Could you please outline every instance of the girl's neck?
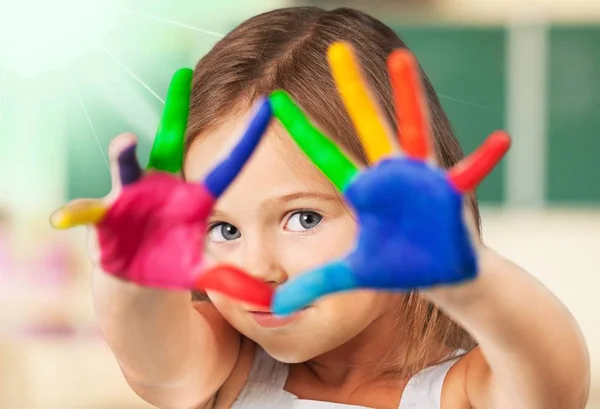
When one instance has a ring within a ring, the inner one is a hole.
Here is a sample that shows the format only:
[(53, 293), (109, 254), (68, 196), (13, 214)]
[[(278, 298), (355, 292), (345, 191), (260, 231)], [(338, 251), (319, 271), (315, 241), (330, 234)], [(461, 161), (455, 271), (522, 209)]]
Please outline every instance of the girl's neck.
[(390, 351), (397, 349), (398, 333), (397, 315), (394, 311), (390, 311), (376, 320), (357, 336), (339, 347), (300, 365), (305, 366), (309, 373), (322, 383), (334, 386), (339, 386), (347, 384), (360, 384), (391, 377), (383, 372), (381, 364), (390, 358)]
[[(303, 373), (307, 376), (322, 384), (335, 387), (358, 386), (376, 382), (382, 384), (402, 384), (413, 374), (406, 363), (402, 362), (402, 351), (406, 350), (401, 335), (403, 330), (398, 319), (398, 313), (396, 309), (392, 309), (373, 322), (363, 331), (351, 340), (332, 350), (309, 361), (297, 365), (291, 370)], [(453, 352), (448, 348), (440, 345), (438, 349), (426, 360), (432, 364), (441, 360)]]

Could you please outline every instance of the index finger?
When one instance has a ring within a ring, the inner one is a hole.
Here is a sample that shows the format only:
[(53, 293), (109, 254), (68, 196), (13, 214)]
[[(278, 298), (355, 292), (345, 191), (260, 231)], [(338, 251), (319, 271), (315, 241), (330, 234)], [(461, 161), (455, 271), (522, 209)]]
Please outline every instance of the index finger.
[(308, 157), (335, 186), (342, 192), (351, 180), (359, 171), (356, 165), (338, 148), (336, 144), (313, 125), (302, 111), (285, 91), (279, 90), (272, 93), (270, 97), (273, 112), (297, 144)]
[(193, 72), (191, 69), (184, 68), (177, 71), (172, 78), (167, 95), (163, 112), (152, 148), (148, 165), (148, 168), (174, 173), (178, 173), (181, 169), (183, 160), (183, 156), (184, 138), (188, 120), (190, 101)]

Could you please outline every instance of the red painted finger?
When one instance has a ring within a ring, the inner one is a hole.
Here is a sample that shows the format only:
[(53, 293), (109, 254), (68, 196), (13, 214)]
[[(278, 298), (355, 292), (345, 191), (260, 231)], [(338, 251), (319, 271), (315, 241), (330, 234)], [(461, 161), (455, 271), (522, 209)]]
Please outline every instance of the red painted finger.
[(463, 192), (471, 191), (478, 186), (481, 182), (496, 166), (510, 148), (511, 140), (508, 134), (502, 131), (497, 131), (489, 136), (483, 144), (474, 152), (451, 169), (448, 173), (448, 177), (450, 181), (458, 191)]
[(399, 126), (398, 135), (401, 147), (408, 157), (424, 160), (430, 156), (431, 148), (429, 118), (417, 61), (410, 51), (406, 49), (397, 49), (388, 57), (388, 68), (395, 100), (396, 113)]
[(264, 282), (250, 276), (240, 269), (233, 266), (225, 265), (221, 265), (207, 270), (196, 280), (195, 287), (199, 290), (211, 290), (219, 292), (225, 295), (257, 306), (270, 307), (273, 294), (273, 288)]

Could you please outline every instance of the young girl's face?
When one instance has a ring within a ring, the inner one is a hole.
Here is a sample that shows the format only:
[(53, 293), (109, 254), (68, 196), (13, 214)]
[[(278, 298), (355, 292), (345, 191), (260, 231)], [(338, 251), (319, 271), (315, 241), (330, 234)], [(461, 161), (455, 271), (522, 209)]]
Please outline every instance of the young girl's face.
[[(243, 171), (217, 203), (210, 221), (206, 247), (209, 258), (239, 266), (249, 273), (275, 286), (279, 285), (297, 275), (343, 256), (352, 249), (357, 227), (352, 215), (329, 182), (302, 153), (283, 129), (274, 124), (268, 132)], [(326, 297), (289, 319), (274, 319), (254, 306), (246, 305), (213, 292), (208, 294), (215, 306), (238, 331), (257, 342), (275, 358), (285, 362), (303, 362), (336, 348), (362, 333), (381, 317), (391, 314), (393, 302), (390, 295), (365, 291), (358, 291)], [(188, 181), (200, 180), (214, 164), (234, 146), (248, 122), (249, 113), (227, 121), (219, 127), (199, 136), (191, 147), (186, 160), (185, 170)]]

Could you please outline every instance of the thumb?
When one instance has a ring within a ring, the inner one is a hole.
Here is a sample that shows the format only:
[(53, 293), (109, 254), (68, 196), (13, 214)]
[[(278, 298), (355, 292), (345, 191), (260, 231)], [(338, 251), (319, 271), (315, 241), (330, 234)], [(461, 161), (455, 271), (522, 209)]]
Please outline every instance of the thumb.
[(276, 290), (272, 305), (272, 309), (275, 314), (282, 315), (287, 315), (308, 306), (318, 299), (329, 294), (346, 291), (357, 288), (357, 283), (350, 264), (346, 258), (345, 260), (334, 262), (304, 273), (292, 279), (281, 286)]
[(272, 298), (273, 292), (272, 288), (268, 284), (249, 275), (242, 270), (232, 265), (223, 264), (207, 269), (195, 280), (194, 289), (202, 291), (211, 290), (220, 292), (227, 296), (255, 305), (266, 307), (270, 305)]

